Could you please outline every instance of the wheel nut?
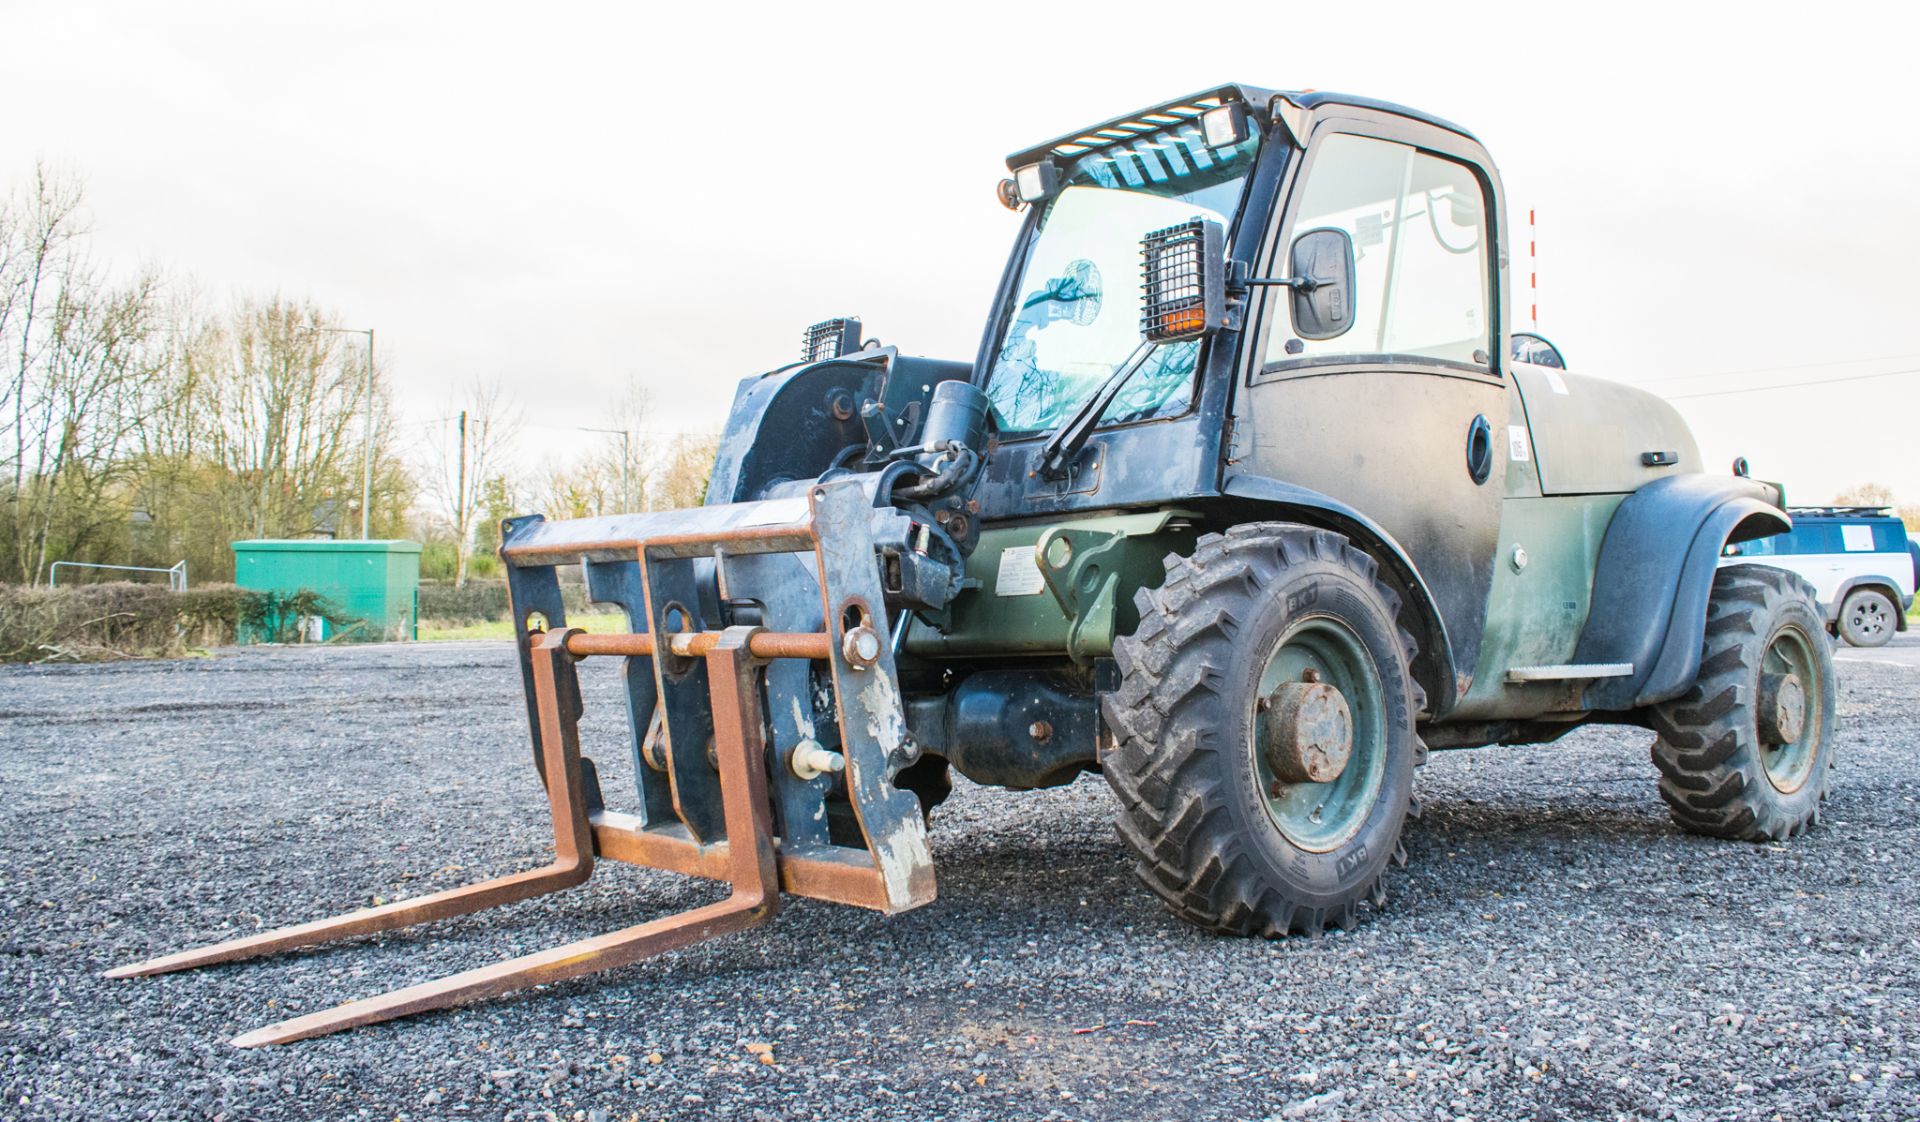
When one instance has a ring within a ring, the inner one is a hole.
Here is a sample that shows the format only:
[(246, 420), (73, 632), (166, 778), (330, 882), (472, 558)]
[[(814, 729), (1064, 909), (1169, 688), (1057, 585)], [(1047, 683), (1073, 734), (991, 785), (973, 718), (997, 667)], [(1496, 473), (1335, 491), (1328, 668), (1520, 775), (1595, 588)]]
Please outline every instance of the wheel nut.
[(1050, 723), (1044, 720), (1032, 722), (1028, 731), (1031, 738), (1038, 743), (1046, 743), (1053, 734), (1053, 729)]

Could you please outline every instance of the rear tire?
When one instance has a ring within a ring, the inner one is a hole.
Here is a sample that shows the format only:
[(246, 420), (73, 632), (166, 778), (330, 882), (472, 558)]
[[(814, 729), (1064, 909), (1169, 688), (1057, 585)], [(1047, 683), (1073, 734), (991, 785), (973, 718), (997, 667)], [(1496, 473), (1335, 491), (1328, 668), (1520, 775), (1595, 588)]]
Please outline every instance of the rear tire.
[(1852, 646), (1867, 648), (1883, 646), (1890, 641), (1897, 628), (1897, 610), (1891, 599), (1878, 590), (1863, 588), (1850, 592), (1843, 602), (1838, 621), (1838, 633)]
[(1818, 822), (1832, 764), (1836, 693), (1831, 652), (1811, 586), (1795, 574), (1764, 565), (1740, 565), (1719, 569), (1711, 592), (1701, 664), (1694, 685), (1680, 697), (1650, 708), (1649, 717), (1658, 735), (1651, 752), (1660, 774), (1659, 788), (1675, 822), (1690, 832), (1750, 841), (1780, 840), (1806, 831)]
[[(1168, 557), (1165, 583), (1135, 596), (1142, 620), (1134, 635), (1115, 642), (1123, 684), (1102, 701), (1115, 744), (1103, 763), (1104, 775), (1120, 799), (1118, 834), (1136, 858), (1135, 874), (1181, 918), (1214, 932), (1271, 936), (1353, 927), (1361, 901), (1383, 905), (1382, 875), (1389, 860), (1406, 861), (1399, 834), (1409, 809), (1416, 744), (1413, 721), (1423, 699), (1407, 670), (1414, 643), (1397, 625), (1398, 598), (1376, 579), (1374, 561), (1337, 534), (1296, 525), (1263, 523), (1203, 536), (1191, 557)], [(1278, 778), (1269, 745), (1287, 707), (1274, 699), (1331, 686), (1349, 714), (1346, 763), (1326, 782)]]

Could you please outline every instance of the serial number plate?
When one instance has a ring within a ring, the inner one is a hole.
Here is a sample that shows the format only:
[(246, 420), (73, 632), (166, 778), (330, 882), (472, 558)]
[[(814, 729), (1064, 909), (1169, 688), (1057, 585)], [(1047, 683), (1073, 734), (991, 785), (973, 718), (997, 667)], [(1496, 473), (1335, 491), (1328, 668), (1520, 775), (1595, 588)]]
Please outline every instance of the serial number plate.
[(994, 589), (996, 596), (1007, 597), (1039, 594), (1045, 590), (1045, 583), (1038, 567), (1035, 545), (1005, 547), (1000, 555)]

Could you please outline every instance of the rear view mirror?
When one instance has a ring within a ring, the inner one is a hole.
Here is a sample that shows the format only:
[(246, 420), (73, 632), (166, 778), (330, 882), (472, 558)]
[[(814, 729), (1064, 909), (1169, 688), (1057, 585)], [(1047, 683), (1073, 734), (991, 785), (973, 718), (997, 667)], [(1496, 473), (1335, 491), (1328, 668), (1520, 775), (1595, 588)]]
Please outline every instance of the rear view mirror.
[(1305, 340), (1327, 340), (1343, 335), (1353, 324), (1352, 304), (1355, 261), (1352, 240), (1346, 231), (1334, 228), (1322, 228), (1305, 232), (1294, 240), (1289, 257), (1292, 318), (1294, 333)]

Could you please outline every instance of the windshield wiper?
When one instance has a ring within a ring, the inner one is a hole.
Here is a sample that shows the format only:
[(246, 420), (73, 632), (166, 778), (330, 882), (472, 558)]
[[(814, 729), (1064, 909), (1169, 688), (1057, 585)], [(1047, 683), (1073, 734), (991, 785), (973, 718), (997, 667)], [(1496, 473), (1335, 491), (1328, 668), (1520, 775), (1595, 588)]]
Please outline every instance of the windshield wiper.
[(1145, 362), (1146, 357), (1157, 344), (1143, 341), (1129, 357), (1083, 401), (1081, 405), (1050, 433), (1040, 449), (1037, 473), (1046, 478), (1055, 478), (1066, 473), (1118, 393)]

